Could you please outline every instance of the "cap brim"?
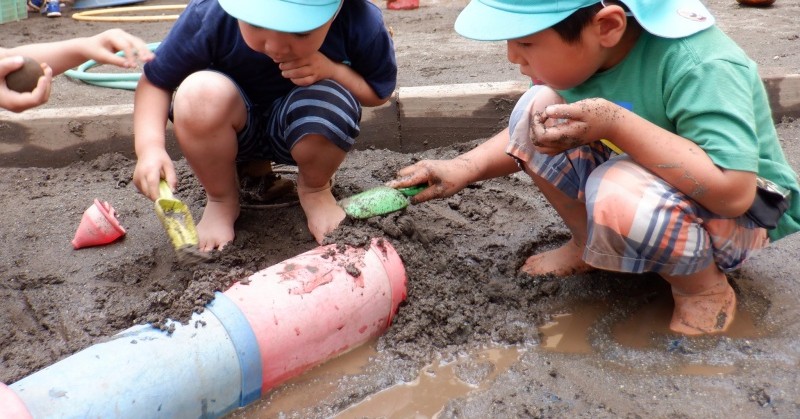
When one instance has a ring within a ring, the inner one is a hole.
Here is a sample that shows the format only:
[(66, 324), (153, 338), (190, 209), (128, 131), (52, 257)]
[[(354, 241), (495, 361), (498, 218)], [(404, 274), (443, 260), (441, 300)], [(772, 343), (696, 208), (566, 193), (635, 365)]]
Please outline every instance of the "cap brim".
[(698, 0), (663, 0), (644, 2), (623, 0), (642, 27), (648, 32), (654, 35), (666, 38), (682, 38), (704, 30), (714, 25), (715, 19), (705, 6)]
[(235, 0), (218, 0), (221, 7), (229, 14), (235, 18), (255, 26), (281, 32), (296, 33), (302, 33), (311, 31), (320, 27), (333, 18), (339, 8), (341, 1), (335, 1), (322, 5), (306, 5), (284, 1), (273, 1), (267, 6), (261, 7), (255, 3), (249, 1)]
[(576, 10), (543, 14), (531, 13), (527, 14), (513, 13), (490, 7), (479, 1), (473, 0), (464, 8), (457, 18), (454, 27), (457, 33), (467, 38), (484, 41), (497, 41), (521, 38), (546, 29), (565, 19)]

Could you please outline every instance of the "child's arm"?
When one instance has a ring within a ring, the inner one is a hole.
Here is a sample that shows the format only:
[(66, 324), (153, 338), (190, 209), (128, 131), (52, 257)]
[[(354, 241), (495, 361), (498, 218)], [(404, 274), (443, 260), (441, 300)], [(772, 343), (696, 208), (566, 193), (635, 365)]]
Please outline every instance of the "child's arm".
[(166, 150), (166, 131), (167, 117), (171, 100), (171, 92), (162, 89), (152, 84), (143, 73), (138, 83), (134, 100), (134, 143), (137, 161), (133, 176), (133, 182), (140, 192), (152, 200), (159, 199), (159, 182), (163, 177), (173, 190), (177, 183), (177, 178), (173, 163)]
[[(8, 49), (0, 48), (0, 107), (16, 112), (20, 112), (45, 103), (49, 98), (52, 78), (57, 75), (88, 60), (92, 59), (100, 63), (110, 64), (130, 68), (137, 66), (137, 59), (142, 62), (150, 61), (154, 56), (142, 40), (119, 29), (112, 29), (87, 38), (77, 38), (56, 42), (25, 45)], [(40, 78), (36, 88), (31, 93), (20, 93), (9, 90), (5, 81), (8, 74), (20, 68), (22, 64), (20, 56), (27, 56), (39, 62), (44, 70), (44, 76)], [(124, 57), (116, 55), (116, 51), (124, 51)]]
[(347, 65), (333, 62), (322, 53), (318, 52), (306, 58), (285, 62), (279, 64), (283, 77), (289, 79), (298, 86), (307, 86), (323, 79), (331, 79), (337, 82), (350, 91), (363, 106), (378, 106), (387, 102), (390, 97), (380, 98), (367, 83), (362, 76)]
[[(401, 169), (398, 173), (399, 178), (389, 182), (388, 186), (397, 188), (417, 185), (423, 183), (430, 186), (410, 199), (416, 203), (431, 199), (451, 196), (470, 184), (479, 181), (507, 175), (519, 171), (519, 167), (515, 160), (505, 152), (509, 142), (510, 129), (505, 129), (477, 147), (454, 159), (441, 161), (425, 160), (408, 167)], [(565, 103), (563, 99), (557, 92), (548, 87), (540, 87), (526, 111), (534, 115), (543, 112), (548, 105)], [(523, 131), (528, 132), (527, 125)], [(551, 125), (548, 120), (547, 127)]]
[[(719, 168), (696, 143), (661, 128), (626, 109), (603, 99), (587, 99), (572, 104), (548, 106), (543, 115), (534, 118), (533, 140), (540, 152), (552, 154), (603, 138), (611, 140), (639, 164), (651, 171), (712, 212), (723, 216), (736, 217), (745, 213), (751, 206), (755, 196), (756, 173)], [(550, 127), (543, 126), (547, 119), (563, 119), (567, 121)]]
[[(154, 56), (144, 41), (120, 29), (111, 29), (88, 38), (76, 38), (55, 42), (25, 45), (0, 51), (0, 57), (27, 56), (51, 67), (55, 76), (86, 61), (91, 59), (100, 63), (116, 65), (121, 67), (132, 68), (137, 67), (137, 61), (146, 62), (151, 60)], [(124, 51), (124, 57), (114, 54), (118, 51)]]
[(410, 199), (414, 204), (432, 199), (448, 197), (458, 192), (468, 185), (475, 182), (511, 174), (520, 170), (516, 162), (505, 151), (509, 138), (509, 130), (505, 129), (477, 147), (453, 159), (447, 160), (424, 160), (399, 170), (396, 179), (387, 183), (388, 187), (398, 188), (424, 184), (430, 186)]

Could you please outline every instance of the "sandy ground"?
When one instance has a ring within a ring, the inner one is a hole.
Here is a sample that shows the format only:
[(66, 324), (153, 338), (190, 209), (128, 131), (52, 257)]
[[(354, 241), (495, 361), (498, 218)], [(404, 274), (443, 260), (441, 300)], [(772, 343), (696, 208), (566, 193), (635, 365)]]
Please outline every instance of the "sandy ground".
[[(362, 245), (366, 237), (384, 236), (391, 240), (404, 260), (409, 278), (409, 294), (390, 330), (376, 343), (377, 351), (361, 373), (334, 379), (335, 385), (325, 396), (293, 405), (282, 412), (283, 417), (330, 417), (397, 384), (417, 380), (426, 365), (443, 358), (458, 364), (456, 378), (476, 388), (469, 394), (451, 399), (439, 412), (440, 417), (795, 417), (800, 416), (800, 383), (795, 369), (800, 365), (800, 263), (800, 235), (773, 244), (730, 278), (740, 298), (740, 329), (725, 336), (685, 339), (665, 331), (666, 316), (655, 317), (649, 327), (638, 332), (644, 345), (631, 345), (618, 334), (647, 309), (668, 299), (668, 290), (659, 278), (599, 272), (560, 280), (523, 276), (516, 272), (527, 255), (562, 244), (569, 232), (526, 178), (513, 176), (480, 183), (449, 199), (414, 206), (405, 211), (364, 221), (347, 221), (329, 241)], [(246, 209), (237, 223), (237, 241), (214, 261), (189, 271), (178, 264), (149, 201), (139, 195), (130, 181), (135, 161), (124, 155), (112, 154), (60, 168), (0, 168), (0, 278), (0, 382), (13, 382), (134, 324), (186, 319), (207, 300), (209, 291), (222, 290), (237, 280), (316, 246), (307, 232), (302, 211), (296, 206)], [(467, 41), (452, 33), (452, 23), (465, 0), (424, 1), (420, 10), (384, 13), (396, 39), (401, 86), (522, 80), (515, 67), (505, 62), (504, 44)], [(800, 3), (784, 0), (767, 9), (742, 8), (732, 0), (708, 0), (721, 25), (765, 70), (800, 74)], [(450, 157), (470, 148), (482, 139), (413, 155), (368, 149), (352, 152), (336, 177), (335, 196), (344, 197), (389, 180), (396, 170), (421, 158)], [(95, 33), (110, 27), (121, 26), (151, 42), (161, 39), (170, 23), (90, 23), (33, 16), (27, 20), (0, 25), (4, 46)], [(95, 197), (112, 203), (128, 233), (123, 240), (110, 245), (74, 251), (69, 244), (82, 214)], [(579, 354), (543, 350), (542, 327), (558, 315), (596, 306), (603, 309), (585, 331), (590, 352)], [(59, 76), (48, 108), (131, 102), (132, 92), (92, 87)], [(519, 360), (497, 374), (488, 374), (496, 365), (462, 356), (496, 344), (520, 348)], [(793, 167), (800, 170), (800, 122), (787, 117), (776, 125)], [(183, 180), (177, 193), (199, 218), (205, 196), (183, 161), (177, 163)], [(269, 398), (232, 416), (259, 417), (271, 407)], [(390, 410), (375, 415), (393, 416)]]

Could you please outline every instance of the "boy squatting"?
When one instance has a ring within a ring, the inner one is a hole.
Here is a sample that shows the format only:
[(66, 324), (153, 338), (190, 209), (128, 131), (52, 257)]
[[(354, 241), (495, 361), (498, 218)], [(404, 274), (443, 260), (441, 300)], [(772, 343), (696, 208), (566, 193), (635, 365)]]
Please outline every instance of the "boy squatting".
[(240, 210), (237, 165), (252, 161), (267, 161), (298, 166), (297, 191), (311, 234), (318, 243), (346, 217), (331, 193), (331, 179), (359, 134), (361, 106), (379, 106), (387, 101), (395, 89), (397, 70), (393, 44), (378, 7), (366, 0), (263, 0), (257, 3), (234, 0), (192, 0), (156, 51), (156, 58), (145, 66), (134, 97), (134, 134), (137, 159), (133, 181), (140, 192), (152, 200), (158, 199), (159, 180), (164, 178), (173, 190), (177, 184), (176, 169), (165, 148), (166, 121), (171, 119), (180, 149), (207, 194), (207, 202), (197, 227), (200, 251), (220, 250), (234, 238), (234, 225)]
[[(738, 269), (753, 254), (773, 241), (800, 230), (800, 194), (797, 176), (787, 162), (777, 136), (765, 90), (754, 62), (714, 24), (713, 18), (699, 0), (625, 0), (600, 2), (596, 0), (472, 0), (459, 16), (454, 27), (463, 36), (478, 40), (507, 41), (508, 59), (536, 84), (521, 97), (512, 113), (508, 129), (453, 160), (425, 160), (400, 170), (389, 186), (402, 187), (426, 183), (428, 188), (411, 199), (413, 203), (450, 196), (471, 183), (523, 170), (553, 206), (573, 235), (570, 241), (557, 249), (530, 256), (521, 269), (528, 274), (564, 276), (596, 269), (631, 273), (656, 272), (670, 284), (675, 305), (669, 329), (689, 336), (725, 331), (733, 320), (737, 298), (724, 273)], [(789, 207), (772, 230), (759, 226), (746, 214), (753, 205), (759, 176), (791, 191)]]

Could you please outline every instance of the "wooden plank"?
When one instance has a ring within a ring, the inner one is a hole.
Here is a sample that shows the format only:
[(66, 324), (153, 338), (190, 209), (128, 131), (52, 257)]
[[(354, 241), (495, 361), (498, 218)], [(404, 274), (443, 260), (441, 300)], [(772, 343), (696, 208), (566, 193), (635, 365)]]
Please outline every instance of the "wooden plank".
[[(506, 127), (509, 115), (516, 101), (528, 87), (527, 82), (478, 83), (398, 88), (390, 102), (382, 106), (364, 109), (362, 115), (362, 131), (356, 143), (356, 149), (380, 148), (409, 153), (490, 136)], [(90, 107), (34, 109), (19, 114), (0, 110), (0, 167), (57, 167), (67, 165), (76, 160), (90, 160), (101, 154), (115, 151), (134, 159), (133, 141), (132, 104)], [(774, 117), (778, 121), (785, 117), (800, 118), (800, 74), (763, 75)], [(180, 158), (180, 153), (169, 126), (167, 132), (168, 151), (173, 158)]]
[(402, 152), (414, 152), (480, 138), (487, 138), (506, 127), (510, 113), (516, 101), (529, 87), (529, 83), (512, 81), (513, 82), (479, 83), (400, 88), (398, 101), (400, 113), (399, 120)]
[(764, 82), (769, 98), (771, 110), (775, 121), (780, 122), (784, 117), (800, 118), (800, 74), (790, 74), (783, 76), (768, 76), (761, 78)]

